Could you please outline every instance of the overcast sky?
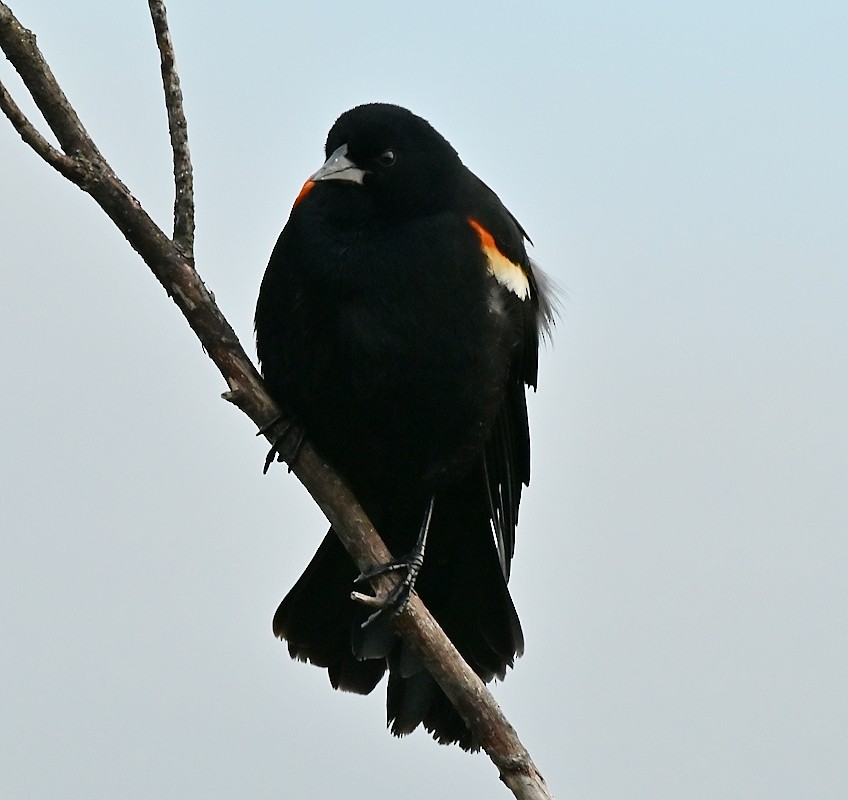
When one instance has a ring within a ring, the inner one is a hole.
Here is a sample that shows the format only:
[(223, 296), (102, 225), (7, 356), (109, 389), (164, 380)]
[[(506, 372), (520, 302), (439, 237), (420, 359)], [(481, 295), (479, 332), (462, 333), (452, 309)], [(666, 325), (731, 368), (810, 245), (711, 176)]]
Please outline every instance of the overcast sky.
[[(560, 800), (759, 800), (848, 798), (848, 102), (848, 6), (844, 2), (590, 3), (312, 3), (171, 1), (169, 10), (187, 109), (198, 194), (197, 268), (252, 354), (252, 308), (267, 258), (302, 181), (322, 163), (325, 134), (339, 112), (367, 100), (396, 101), (430, 120), (518, 217), (535, 242), (534, 257), (565, 291), (562, 319), (540, 365), (540, 392), (532, 398), (533, 482), (524, 499), (511, 587), (527, 639), (527, 653), (494, 692)], [(384, 687), (367, 698), (334, 693), (322, 670), (292, 662), (271, 633), (271, 616), (325, 532), (325, 522), (296, 480), (281, 468), (261, 476), (265, 447), (246, 418), (218, 397), (227, 388), (172, 303), (98, 207), (36, 158), (0, 118), (0, 315), (4, 384), (0, 397), (0, 796), (5, 800), (200, 798), (508, 798), (487, 758), (436, 745), (423, 731), (397, 741), (384, 730)], [(152, 30), (142, 0), (12, 0), (104, 154), (160, 224), (168, 226), (171, 203), (170, 157)], [(7, 63), (0, 74), (22, 101)]]

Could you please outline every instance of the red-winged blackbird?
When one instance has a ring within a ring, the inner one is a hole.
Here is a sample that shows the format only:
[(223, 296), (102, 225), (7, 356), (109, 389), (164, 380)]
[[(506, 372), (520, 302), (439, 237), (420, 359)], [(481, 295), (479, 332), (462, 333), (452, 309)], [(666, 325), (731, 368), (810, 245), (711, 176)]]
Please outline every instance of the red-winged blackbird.
[[(502, 677), (523, 649), (523, 634), (507, 586), (522, 484), (529, 482), (530, 458), (525, 385), (536, 387), (538, 340), (551, 324), (551, 307), (543, 277), (532, 269), (524, 244), (527, 234), (494, 193), (463, 165), (453, 147), (424, 120), (397, 105), (367, 104), (344, 113), (328, 133), (325, 164), (304, 185), (274, 249), (262, 283), (255, 318), (258, 353), (270, 394), (297, 419), (312, 445), (343, 475), (394, 555), (411, 551), (432, 509), (425, 559), (414, 587), (468, 663), (483, 680)], [(387, 711), (393, 734), (402, 735), (423, 723), (438, 741), (474, 750), (479, 744), (426, 670), (380, 618), (362, 627), (369, 612), (349, 598), (358, 570), (331, 530), (274, 617), (274, 634), (288, 642), (290, 656), (327, 668), (333, 688), (368, 694), (389, 668)]]

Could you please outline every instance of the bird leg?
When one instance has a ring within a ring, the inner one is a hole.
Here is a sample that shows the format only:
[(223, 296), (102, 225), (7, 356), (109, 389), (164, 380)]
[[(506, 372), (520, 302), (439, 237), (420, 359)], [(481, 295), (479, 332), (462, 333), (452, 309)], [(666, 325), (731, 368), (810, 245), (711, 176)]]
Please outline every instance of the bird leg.
[(405, 557), (376, 566), (364, 571), (356, 578), (355, 583), (360, 583), (375, 576), (405, 569), (405, 577), (384, 597), (372, 597), (355, 592), (351, 595), (354, 599), (377, 608), (362, 624), (363, 629), (388, 610), (391, 619), (396, 616), (406, 608), (414, 588), (417, 577), (423, 565), (426, 542), (434, 505), (434, 497), (430, 497), (416, 542), (412, 550)]
[[(280, 432), (274, 436), (271, 447), (266, 456), (262, 474), (266, 474), (274, 460), (288, 462), (288, 472), (291, 472), (293, 466), (296, 462), (305, 438), (305, 429), (296, 421), (280, 414), (258, 430), (256, 436), (265, 435), (279, 423), (284, 423)], [(294, 443), (289, 447), (284, 447), (290, 433), (294, 434)]]

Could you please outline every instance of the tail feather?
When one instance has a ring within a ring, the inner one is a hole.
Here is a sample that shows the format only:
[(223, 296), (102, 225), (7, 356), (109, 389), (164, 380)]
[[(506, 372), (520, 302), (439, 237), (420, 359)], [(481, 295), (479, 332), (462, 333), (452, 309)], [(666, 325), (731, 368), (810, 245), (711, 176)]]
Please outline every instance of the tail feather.
[(397, 736), (409, 734), (421, 724), (441, 744), (456, 743), (466, 750), (478, 750), (480, 745), (440, 687), (426, 670), (421, 670), (409, 676), (403, 677), (400, 671), (395, 669), (393, 663), (394, 659), (390, 659), (390, 667), (387, 691), (387, 723), (392, 733)]
[(328, 669), (330, 681), (334, 688), (361, 694), (369, 694), (379, 682), (387, 668), (384, 660), (360, 660), (355, 657), (351, 644), (352, 630), (360, 625), (364, 618), (359, 607), (350, 600), (350, 591), (357, 573), (353, 563), (334, 532), (330, 529), (304, 572), (278, 608), (273, 620), (274, 635), (287, 641), (290, 657)]
[[(349, 598), (357, 570), (331, 529), (298, 582), (282, 602), (274, 618), (274, 635), (286, 640), (292, 657), (327, 668), (333, 687), (366, 695), (376, 686), (388, 667), (387, 718), (393, 734), (401, 736), (422, 725), (441, 743), (456, 743), (465, 750), (479, 749), (479, 743), (424, 666), (393, 634), (387, 620), (379, 619), (363, 631), (361, 624), (368, 612)], [(476, 473), (437, 495), (424, 564), (416, 584), (417, 592), (472, 669), (485, 681), (504, 677), (507, 669), (523, 651), (523, 634), (501, 568), (489, 520), (487, 501), (480, 488), (482, 476)], [(401, 513), (393, 520), (385, 514), (380, 529), (393, 553), (402, 554), (414, 541), (418, 524), (413, 513)]]
[(425, 671), (420, 671), (408, 677), (403, 677), (397, 672), (390, 669), (387, 690), (387, 723), (394, 735), (401, 736), (410, 733), (421, 724), (431, 707), (438, 688), (431, 676)]

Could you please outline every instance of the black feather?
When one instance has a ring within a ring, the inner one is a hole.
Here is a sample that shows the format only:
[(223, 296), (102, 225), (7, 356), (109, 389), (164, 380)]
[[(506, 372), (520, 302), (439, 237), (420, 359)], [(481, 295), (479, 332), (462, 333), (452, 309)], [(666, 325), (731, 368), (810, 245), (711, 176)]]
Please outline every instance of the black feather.
[[(453, 148), (424, 120), (399, 107), (377, 104), (354, 108), (340, 117), (327, 138), (327, 154), (343, 152), (362, 182), (327, 179), (305, 186), (275, 247), (262, 284), (256, 312), (257, 347), (266, 383), (274, 398), (301, 423), (310, 442), (343, 475), (396, 557), (411, 550), (430, 497), (436, 498), (426, 555), (415, 589), (470, 665), (484, 681), (503, 676), (524, 647), (520, 624), (507, 587), (522, 489), (531, 476), (525, 385), (535, 386), (540, 335), (550, 327), (551, 309), (545, 286), (526, 255), (524, 230), (488, 186), (464, 167)], [(480, 746), (438, 686), (382, 619), (362, 629), (367, 611), (349, 599), (356, 570), (331, 530), (274, 617), (274, 633), (288, 642), (290, 655), (327, 669), (333, 687), (368, 694), (388, 668), (387, 714), (393, 733), (406, 734), (422, 723), (439, 742), (455, 742), (468, 750)], [(526, 291), (517, 291), (492, 266), (491, 255)]]

